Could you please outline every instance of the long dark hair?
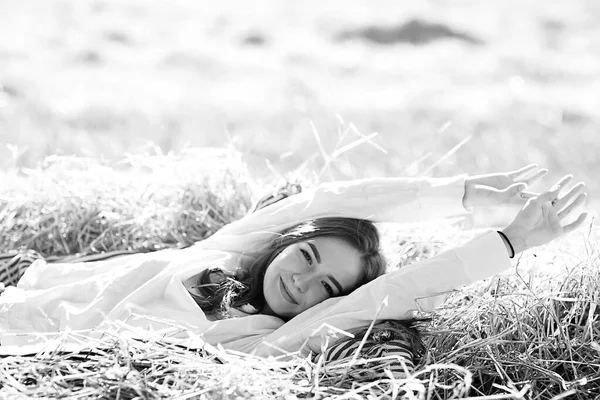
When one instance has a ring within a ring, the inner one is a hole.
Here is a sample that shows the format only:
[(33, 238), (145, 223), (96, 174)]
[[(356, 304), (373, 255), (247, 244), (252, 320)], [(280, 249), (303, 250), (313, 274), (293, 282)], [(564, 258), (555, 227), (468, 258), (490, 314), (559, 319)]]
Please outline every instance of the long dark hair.
[(249, 305), (258, 313), (264, 307), (265, 301), (263, 291), (263, 282), (266, 269), (282, 250), (293, 244), (313, 238), (327, 236), (340, 238), (358, 250), (361, 255), (362, 275), (357, 286), (358, 287), (373, 280), (385, 272), (385, 261), (379, 250), (379, 234), (373, 223), (367, 220), (348, 218), (320, 218), (307, 221), (292, 227), (282, 232), (274, 239), (265, 253), (261, 255), (249, 266), (240, 266), (237, 270), (230, 272), (217, 268), (208, 269), (201, 273), (196, 286), (201, 295), (191, 293), (192, 297), (205, 312), (213, 315), (220, 319), (230, 317), (230, 309)]

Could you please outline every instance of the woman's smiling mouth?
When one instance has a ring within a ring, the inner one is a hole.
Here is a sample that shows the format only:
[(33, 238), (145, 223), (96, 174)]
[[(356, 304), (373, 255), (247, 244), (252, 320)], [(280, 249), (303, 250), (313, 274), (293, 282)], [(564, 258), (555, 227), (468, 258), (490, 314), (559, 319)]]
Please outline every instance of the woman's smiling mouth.
[(280, 290), (284, 298), (290, 303), (298, 305), (298, 303), (288, 290), (284, 283), (282, 278), (280, 276)]

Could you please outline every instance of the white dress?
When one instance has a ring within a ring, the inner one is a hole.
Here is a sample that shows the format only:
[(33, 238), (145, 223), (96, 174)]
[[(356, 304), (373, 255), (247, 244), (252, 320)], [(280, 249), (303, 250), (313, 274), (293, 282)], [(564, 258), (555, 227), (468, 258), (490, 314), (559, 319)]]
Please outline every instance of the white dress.
[(319, 351), (328, 329), (320, 329), (326, 324), (345, 330), (368, 325), (375, 316), (384, 298), (388, 296), (388, 305), (379, 310), (378, 319), (401, 319), (410, 317), (414, 310), (429, 311), (441, 304), (452, 290), (498, 273), (511, 266), (503, 241), (496, 232), (489, 232), (457, 248), (383, 276), (343, 297), (331, 298), (304, 312), (286, 323), (275, 316), (241, 314), (238, 318), (215, 321), (204, 314), (189, 294), (182, 282), (210, 267), (233, 268), (240, 262), (247, 262), (255, 258), (278, 232), (307, 219), (322, 217), (347, 217), (367, 219), (376, 222), (416, 222), (466, 214), (463, 203), (465, 176), (433, 179), (383, 178), (321, 184), (315, 189), (290, 197), (228, 225), (211, 237), (184, 250), (170, 250), (125, 256), (98, 262), (67, 264), (49, 264), (39, 259), (28, 269), (16, 287), (9, 287), (0, 297), (0, 343), (4, 346), (22, 346), (42, 343), (62, 332), (74, 332), (92, 337), (107, 328), (141, 335), (149, 330), (162, 337), (191, 346), (200, 346), (202, 341), (227, 348), (261, 355), (278, 354), (279, 349), (287, 351)]

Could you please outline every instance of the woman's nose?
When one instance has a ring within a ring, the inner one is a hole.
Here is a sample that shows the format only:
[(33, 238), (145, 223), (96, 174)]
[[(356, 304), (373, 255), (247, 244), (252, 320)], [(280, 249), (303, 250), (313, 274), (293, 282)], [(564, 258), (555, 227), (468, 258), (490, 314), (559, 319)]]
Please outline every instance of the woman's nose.
[(307, 274), (296, 274), (292, 276), (292, 280), (294, 285), (299, 292), (304, 293), (306, 292), (310, 285), (310, 281), (311, 277)]

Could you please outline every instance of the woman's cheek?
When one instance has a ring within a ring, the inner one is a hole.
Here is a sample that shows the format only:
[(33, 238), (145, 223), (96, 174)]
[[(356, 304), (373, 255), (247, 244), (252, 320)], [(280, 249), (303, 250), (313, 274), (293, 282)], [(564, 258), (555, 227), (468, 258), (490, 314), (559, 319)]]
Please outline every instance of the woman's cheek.
[(315, 289), (316, 288), (311, 288), (306, 294), (305, 300), (306, 302), (306, 308), (309, 308), (319, 303), (324, 300), (323, 296), (320, 295)]

